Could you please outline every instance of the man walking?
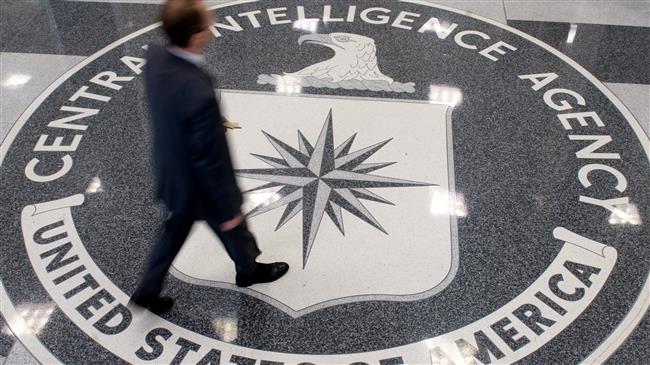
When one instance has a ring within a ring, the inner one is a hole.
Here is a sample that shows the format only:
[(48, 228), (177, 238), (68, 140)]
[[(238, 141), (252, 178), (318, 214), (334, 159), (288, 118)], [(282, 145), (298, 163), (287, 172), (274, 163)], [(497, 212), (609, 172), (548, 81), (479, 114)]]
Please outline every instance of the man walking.
[(282, 262), (267, 264), (255, 262), (260, 253), (253, 235), (248, 231), (245, 219), (240, 210), (243, 199), (236, 182), (222, 119), (211, 79), (201, 68), (204, 62), (202, 52), (212, 38), (208, 27), (212, 24), (211, 16), (201, 0), (168, 0), (162, 11), (162, 26), (170, 41), (170, 47), (150, 46), (146, 57), (145, 76), (146, 94), (153, 123), (154, 141), (154, 167), (157, 184), (157, 196), (171, 213), (164, 224), (162, 237), (153, 248), (144, 276), (132, 297), (132, 301), (156, 313), (163, 313), (173, 307), (173, 299), (160, 296), (164, 279), (171, 264), (196, 220), (205, 220), (218, 236), (235, 264), (237, 285), (243, 287), (277, 280), (288, 271), (289, 265)]

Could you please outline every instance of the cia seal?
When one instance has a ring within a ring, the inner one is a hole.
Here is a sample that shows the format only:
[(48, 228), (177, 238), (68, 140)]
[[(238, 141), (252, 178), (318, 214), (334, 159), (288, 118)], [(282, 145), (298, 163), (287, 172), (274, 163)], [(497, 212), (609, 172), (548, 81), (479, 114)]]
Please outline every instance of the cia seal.
[(151, 190), (149, 122), (142, 95), (146, 45), (165, 41), (157, 23), (109, 45), (69, 71), (43, 93), (21, 117), (2, 145), (2, 257), (0, 268), (2, 313), (14, 332), (42, 362), (79, 363), (91, 357), (102, 363), (203, 364), (380, 364), (599, 363), (607, 359), (639, 322), (648, 307), (650, 168), (650, 142), (626, 107), (586, 70), (546, 44), (503, 24), (428, 3), (411, 0), (400, 2), (238, 2), (214, 7), (213, 42), (206, 54), (208, 72), (215, 74), (225, 115), (243, 127), (228, 133), (251, 228), (258, 235), (264, 260), (287, 259), (295, 269), (277, 284), (241, 289), (233, 285), (234, 272), (215, 236), (198, 223), (174, 264), (166, 290), (179, 300), (173, 312), (161, 317), (128, 306), (128, 300), (164, 213), (155, 203)]

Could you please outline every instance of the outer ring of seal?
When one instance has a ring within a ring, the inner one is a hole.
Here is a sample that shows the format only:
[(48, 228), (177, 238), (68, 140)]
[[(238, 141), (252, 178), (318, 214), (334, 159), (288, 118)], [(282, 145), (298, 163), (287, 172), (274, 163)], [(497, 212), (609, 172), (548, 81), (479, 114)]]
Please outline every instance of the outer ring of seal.
[[(623, 115), (636, 134), (650, 163), (650, 138), (626, 106), (601, 82), (592, 74), (569, 57), (542, 41), (514, 28), (485, 17), (449, 7), (430, 3), (423, 0), (401, 0), (401, 1), (445, 10), (473, 18), (503, 29), (521, 37), (534, 44), (538, 45), (574, 68), (603, 93)], [(111, 50), (140, 35), (159, 27), (161, 23), (155, 23), (128, 35), (108, 45), (82, 61), (61, 76), (41, 93), (22, 114), (12, 127), (0, 146), (0, 168), (5, 157), (16, 136), (34, 112), (48, 96), (69, 78), (84, 67)], [(582, 362), (583, 364), (602, 363), (614, 353), (637, 326), (650, 306), (650, 271), (641, 292), (634, 305), (623, 320), (608, 337)], [(0, 281), (0, 300), (3, 304), (0, 311), (12, 331), (21, 342), (26, 345), (28, 351), (39, 361), (46, 364), (61, 363), (40, 341), (37, 336), (29, 331), (24, 331), (27, 327), (23, 319), (18, 313), (4, 287)], [(239, 0), (210, 7), (209, 10), (247, 3), (257, 2), (259, 0)]]

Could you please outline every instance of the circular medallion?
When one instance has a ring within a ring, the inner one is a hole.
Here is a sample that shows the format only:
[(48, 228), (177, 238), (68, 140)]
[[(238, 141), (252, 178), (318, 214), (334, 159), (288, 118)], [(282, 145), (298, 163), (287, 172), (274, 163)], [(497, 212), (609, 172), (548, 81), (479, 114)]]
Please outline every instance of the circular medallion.
[(234, 286), (234, 267), (217, 238), (203, 223), (197, 223), (171, 270), (165, 291), (177, 299), (173, 311), (161, 317), (127, 306), (166, 213), (153, 200), (150, 123), (143, 91), (146, 47), (165, 42), (161, 29), (155, 24), (113, 43), (74, 67), (46, 90), (19, 119), (2, 146), (0, 217), (6, 225), (2, 238), (2, 312), (13, 330), (39, 359), (75, 363), (93, 357), (102, 362), (219, 364), (334, 363), (398, 364), (421, 363), (510, 363), (523, 359), (533, 363), (597, 363), (609, 357), (641, 319), (648, 306), (650, 171), (648, 138), (623, 104), (587, 71), (551, 47), (519, 31), (487, 19), (419, 1), (396, 2), (238, 2), (213, 8), (212, 41), (205, 53), (204, 71), (212, 76), (224, 114), (231, 123), (227, 131), (249, 222), (263, 252), (261, 261), (288, 260), (292, 270), (280, 282), (243, 289)]

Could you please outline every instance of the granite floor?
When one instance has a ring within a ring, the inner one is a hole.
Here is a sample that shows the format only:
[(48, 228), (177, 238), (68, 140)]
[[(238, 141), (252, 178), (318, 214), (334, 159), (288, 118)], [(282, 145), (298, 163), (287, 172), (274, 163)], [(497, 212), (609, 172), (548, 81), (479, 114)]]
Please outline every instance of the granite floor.
[(0, 141), (0, 364), (444, 364), (646, 364), (650, 362), (650, 67), (650, 0), (625, 1), (413, 0), (206, 1), (215, 18), (204, 70), (212, 76), (224, 115), (241, 127), (226, 132), (245, 201), (242, 209), (262, 251), (260, 261), (287, 261), (292, 268), (280, 282), (237, 288), (233, 265), (209, 226), (198, 221), (171, 269), (164, 292), (177, 300), (171, 312), (158, 316), (128, 304), (166, 213), (153, 197), (150, 124), (145, 103), (142, 69), (147, 45), (165, 43), (157, 19), (162, 0), (0, 0)]

